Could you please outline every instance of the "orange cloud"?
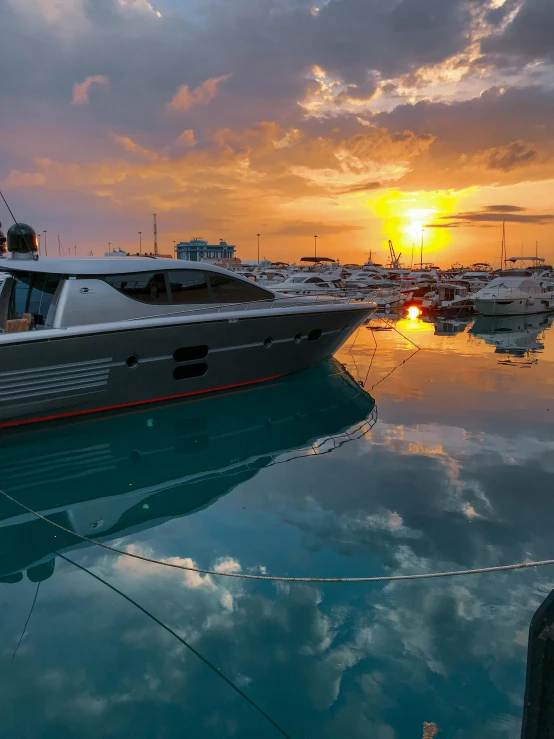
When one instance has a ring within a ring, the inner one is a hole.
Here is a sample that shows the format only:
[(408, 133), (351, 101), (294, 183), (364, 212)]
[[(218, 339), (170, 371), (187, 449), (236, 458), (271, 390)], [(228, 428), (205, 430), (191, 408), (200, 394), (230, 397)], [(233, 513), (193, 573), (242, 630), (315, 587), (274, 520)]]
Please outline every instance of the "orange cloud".
[(8, 175), (4, 183), (5, 187), (20, 188), (28, 188), (41, 187), (46, 183), (46, 179), (44, 175), (40, 173), (28, 173), (17, 170), (11, 170)]
[(126, 151), (130, 153), (135, 154), (149, 160), (154, 160), (158, 157), (157, 153), (149, 149), (140, 146), (129, 137), (112, 134), (112, 138)]
[(178, 145), (186, 147), (192, 147), (196, 145), (196, 141), (194, 131), (191, 129), (186, 129), (177, 139), (175, 143)]
[(81, 83), (75, 83), (73, 86), (73, 91), (72, 104), (77, 105), (85, 104), (89, 102), (89, 91), (92, 85), (99, 85), (108, 86), (109, 82), (108, 78), (102, 75), (94, 75), (87, 78)]
[(474, 164), (482, 166), (490, 170), (499, 170), (507, 172), (518, 167), (523, 167), (536, 162), (538, 155), (536, 147), (518, 139), (505, 146), (496, 147), (490, 148), (475, 155), (472, 160)]
[(187, 110), (196, 105), (204, 105), (210, 102), (216, 96), (218, 86), (222, 83), (229, 79), (231, 75), (226, 75), (216, 78), (210, 78), (191, 91), (188, 85), (181, 85), (166, 108), (171, 111), (178, 111)]

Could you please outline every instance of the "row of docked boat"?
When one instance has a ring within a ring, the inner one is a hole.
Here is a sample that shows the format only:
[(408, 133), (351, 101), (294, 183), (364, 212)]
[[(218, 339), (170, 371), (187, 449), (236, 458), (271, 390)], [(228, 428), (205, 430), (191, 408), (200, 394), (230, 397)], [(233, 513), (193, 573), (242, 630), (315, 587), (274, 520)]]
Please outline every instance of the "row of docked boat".
[(436, 289), (426, 294), (421, 304), (423, 310), (427, 312), (436, 312), (445, 315), (459, 316), (479, 313), (485, 316), (510, 316), (548, 313), (554, 311), (554, 280), (551, 274), (544, 271), (522, 270), (501, 270), (480, 290), (472, 291), (468, 286), (458, 282), (445, 283), (437, 285)]
[(486, 315), (520, 315), (546, 313), (554, 310), (554, 271), (544, 265), (544, 259), (534, 258), (512, 258), (506, 261), (510, 268), (493, 271), (489, 265), (479, 264), (465, 270), (460, 268), (443, 271), (435, 267), (412, 271), (403, 269), (396, 265), (390, 269), (369, 262), (362, 266), (354, 265), (341, 266), (329, 259), (306, 258), (310, 266), (280, 264), (261, 267), (240, 267), (247, 278), (261, 284), (270, 285), (285, 295), (331, 295), (375, 302), (378, 310), (396, 310), (416, 306), (421, 312), (457, 316), (479, 313)]

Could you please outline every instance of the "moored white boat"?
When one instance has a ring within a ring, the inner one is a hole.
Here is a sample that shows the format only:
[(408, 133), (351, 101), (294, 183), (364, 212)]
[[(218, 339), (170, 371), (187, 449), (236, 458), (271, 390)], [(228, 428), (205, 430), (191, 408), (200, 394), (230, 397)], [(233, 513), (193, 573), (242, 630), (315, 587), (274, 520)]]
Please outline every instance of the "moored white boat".
[(484, 288), (475, 294), (475, 309), (484, 316), (499, 316), (537, 314), (554, 311), (554, 283), (546, 279), (536, 279), (524, 276), (500, 276), (493, 280)]
[(358, 271), (351, 274), (344, 282), (347, 287), (365, 289), (369, 288), (392, 287), (395, 283), (385, 274), (370, 273), (362, 271)]
[(421, 306), (423, 310), (430, 310), (443, 315), (460, 316), (472, 314), (474, 310), (474, 295), (469, 292), (468, 288), (464, 285), (452, 283), (443, 283), (437, 285), (435, 291), (429, 293), (423, 300)]
[(382, 289), (384, 290), (361, 291), (361, 294), (365, 300), (369, 300), (375, 303), (377, 307), (377, 310), (394, 310), (400, 308), (402, 308), (407, 301), (411, 300), (412, 296), (411, 292), (405, 293), (392, 289)]
[(329, 275), (324, 273), (305, 272), (295, 274), (289, 277), (280, 283), (276, 284), (275, 288), (278, 292), (283, 294), (304, 295), (345, 295), (345, 286), (338, 273)]

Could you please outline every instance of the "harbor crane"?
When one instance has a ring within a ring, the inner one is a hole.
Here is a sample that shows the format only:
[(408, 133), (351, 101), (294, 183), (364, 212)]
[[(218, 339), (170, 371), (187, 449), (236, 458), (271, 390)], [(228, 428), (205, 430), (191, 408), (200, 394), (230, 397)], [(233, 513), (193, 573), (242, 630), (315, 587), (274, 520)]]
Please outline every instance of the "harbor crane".
[(394, 269), (400, 269), (400, 260), (402, 255), (401, 253), (397, 255), (392, 242), (389, 238), (388, 243), (390, 255), (390, 267)]

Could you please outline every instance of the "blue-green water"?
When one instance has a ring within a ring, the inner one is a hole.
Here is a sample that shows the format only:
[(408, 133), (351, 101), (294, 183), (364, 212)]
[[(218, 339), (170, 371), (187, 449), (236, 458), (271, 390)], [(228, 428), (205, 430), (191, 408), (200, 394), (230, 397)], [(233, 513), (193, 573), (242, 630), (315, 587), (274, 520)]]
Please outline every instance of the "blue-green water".
[[(476, 567), (553, 557), (554, 471), (554, 338), (549, 319), (533, 316), (494, 324), (398, 322), (396, 331), (361, 329), (333, 362), (273, 384), (201, 400), (5, 434), (0, 441), (0, 488), (68, 529), (128, 551), (172, 562), (243, 573), (332, 577), (413, 573)], [(194, 739), (279, 737), (279, 731), (220, 676), (224, 674), (291, 737), (369, 739), (421, 739), (424, 721), (436, 724), (442, 737), (455, 739), (508, 738), (519, 736), (524, 690), (527, 634), (531, 615), (554, 586), (553, 568), (429, 581), (378, 584), (288, 584), (220, 578), (152, 565), (81, 542), (4, 499), (0, 501), (0, 737)], [(163, 627), (105, 583), (128, 595), (202, 655), (212, 668)]]

